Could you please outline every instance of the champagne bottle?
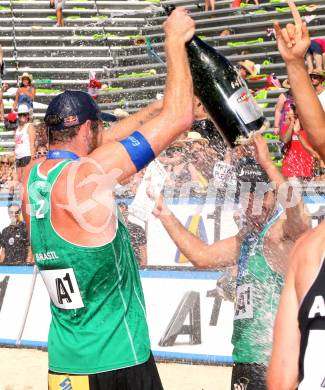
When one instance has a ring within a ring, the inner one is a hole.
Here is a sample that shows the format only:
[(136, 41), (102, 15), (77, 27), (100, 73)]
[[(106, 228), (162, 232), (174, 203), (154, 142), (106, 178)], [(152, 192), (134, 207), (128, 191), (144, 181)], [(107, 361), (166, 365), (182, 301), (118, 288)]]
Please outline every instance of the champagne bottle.
[[(267, 127), (267, 122), (260, 108), (255, 101), (250, 92), (245, 82), (239, 75), (236, 69), (227, 58), (210, 46), (195, 35), (187, 44), (187, 50), (194, 87), (194, 93), (201, 101), (224, 140), (231, 147), (235, 147), (241, 140), (249, 138), (253, 131), (262, 130)], [(164, 6), (165, 11), (168, 15), (176, 8), (172, 5)]]

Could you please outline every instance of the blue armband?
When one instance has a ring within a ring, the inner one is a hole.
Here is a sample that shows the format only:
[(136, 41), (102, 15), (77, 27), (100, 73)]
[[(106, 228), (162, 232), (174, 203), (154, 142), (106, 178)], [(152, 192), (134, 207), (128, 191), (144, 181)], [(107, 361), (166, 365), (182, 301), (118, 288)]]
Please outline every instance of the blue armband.
[(155, 155), (149, 143), (143, 135), (140, 132), (136, 131), (127, 138), (119, 142), (125, 147), (125, 148), (138, 171), (139, 171), (155, 159)]

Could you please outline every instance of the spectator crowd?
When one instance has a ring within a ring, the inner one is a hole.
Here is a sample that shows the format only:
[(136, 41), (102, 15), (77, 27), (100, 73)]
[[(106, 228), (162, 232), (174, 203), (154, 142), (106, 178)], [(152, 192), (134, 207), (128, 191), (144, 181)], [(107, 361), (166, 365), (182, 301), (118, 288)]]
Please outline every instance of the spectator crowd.
[[(1, 252), (0, 261), (5, 263), (32, 262), (24, 223), (21, 219), (21, 215), (19, 207), (19, 181), (20, 169), (26, 165), (32, 159), (42, 159), (46, 157), (47, 151), (47, 137), (45, 125), (42, 121), (32, 118), (31, 109), (25, 101), (17, 107), (17, 113), (13, 112), (7, 115), (5, 119), (5, 129), (15, 132), (15, 155), (6, 155), (0, 156), (0, 192), (7, 203), (10, 225), (2, 230), (1, 241)], [(157, 158), (160, 163), (167, 172), (167, 176), (163, 190), (166, 196), (176, 199), (183, 196), (188, 196), (192, 198), (204, 198), (207, 194), (209, 184), (214, 177), (217, 164), (227, 158), (228, 153), (224, 142), (198, 99), (195, 99), (194, 108), (195, 115), (193, 125)], [(285, 80), (281, 86), (287, 91), (280, 94), (275, 109), (274, 134), (280, 136), (277, 142), (282, 144), (282, 174), (287, 177), (296, 177), (304, 183), (313, 180), (323, 179), (325, 171), (325, 164), (309, 144), (305, 131), (301, 127), (291, 92), (289, 81)], [(122, 213), (126, 221), (139, 265), (147, 266), (146, 239), (146, 224), (137, 223), (129, 214), (128, 207), (132, 202), (143, 179), (146, 170), (142, 170), (132, 177), (130, 181), (116, 190), (116, 196), (120, 204)], [(323, 82), (325, 78), (322, 72), (314, 71), (310, 75), (311, 81), (320, 98), (323, 91)], [(243, 77), (248, 74), (254, 74), (254, 64), (249, 61), (240, 64), (240, 71)], [(16, 233), (21, 237), (21, 247), (12, 244)]]
[[(164, 193), (174, 199), (186, 195), (195, 198), (203, 198), (207, 193), (209, 184), (214, 177), (216, 164), (224, 160), (226, 154), (226, 146), (200, 101), (196, 99), (194, 103), (195, 118), (191, 127), (159, 156), (158, 160), (167, 172), (167, 178), (164, 184)], [(0, 92), (0, 121), (4, 122), (5, 131), (14, 131), (15, 149), (13, 154), (3, 154), (0, 158), (0, 185), (1, 201), (7, 194), (8, 212), (11, 222), (12, 202), (19, 200), (19, 179), (23, 168), (33, 159), (45, 158), (47, 151), (47, 137), (45, 125), (42, 121), (33, 118), (33, 113), (36, 91), (31, 74), (25, 72), (20, 75), (11, 112), (5, 116), (4, 111), (3, 95), (8, 89), (8, 84), (2, 82)], [(282, 174), (287, 178), (296, 177), (303, 183), (325, 178), (325, 164), (317, 153), (310, 145), (305, 131), (301, 125), (288, 78), (281, 83), (273, 72), (266, 79), (266, 87), (250, 91), (258, 99), (259, 93), (281, 88), (274, 111), (274, 129), (269, 131), (277, 140), (277, 157)], [(136, 224), (129, 218), (128, 205), (132, 203), (145, 172), (143, 170), (132, 177), (130, 181), (117, 189), (116, 194), (131, 232), (137, 258), (140, 265), (145, 265), (147, 261), (145, 248), (146, 244), (146, 228)], [(314, 38), (306, 54), (306, 61), (311, 82), (323, 107), (325, 108), (325, 38)], [(238, 73), (245, 81), (259, 80), (260, 66), (247, 58), (237, 63)], [(64, 26), (63, 13), (65, 2), (60, 0), (51, 0), (49, 6), (56, 9), (58, 27)], [(9, 262), (9, 251), (2, 238), (1, 261)], [(214, 0), (205, 0), (205, 11), (215, 10)], [(3, 51), (0, 45), (1, 80), (4, 73)], [(236, 34), (233, 29), (222, 31), (221, 36)], [(128, 114), (124, 110), (118, 117), (124, 117)], [(93, 74), (90, 78), (101, 83)], [(249, 56), (250, 50), (241, 53)], [(12, 222), (11, 226), (21, 226)], [(260, 4), (254, 0), (256, 6)]]

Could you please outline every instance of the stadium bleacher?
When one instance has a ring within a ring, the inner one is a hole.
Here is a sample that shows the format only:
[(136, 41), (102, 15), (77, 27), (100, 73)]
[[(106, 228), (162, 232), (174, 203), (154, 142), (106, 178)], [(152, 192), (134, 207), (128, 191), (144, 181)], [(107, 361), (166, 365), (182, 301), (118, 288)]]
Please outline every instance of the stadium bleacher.
[[(107, 89), (101, 91), (98, 102), (103, 110), (108, 112), (120, 107), (132, 113), (155, 99), (157, 93), (163, 92), (165, 76), (165, 65), (148, 53), (148, 45), (134, 43), (140, 37), (147, 37), (156, 53), (164, 61), (162, 25), (165, 19), (162, 4), (170, 3), (185, 6), (191, 13), (197, 24), (197, 34), (209, 43), (217, 48), (235, 63), (241, 60), (248, 58), (261, 65), (261, 72), (266, 74), (274, 72), (281, 81), (286, 77), (285, 67), (277, 50), (275, 40), (268, 40), (266, 29), (272, 27), (273, 20), (278, 19), (284, 24), (290, 20), (290, 14), (285, 1), (261, 1), (260, 8), (254, 5), (238, 8), (230, 8), (231, 0), (216, 1), (216, 11), (204, 12), (204, 3), (200, 0), (135, 1), (67, 0), (64, 12), (65, 20), (65, 28), (55, 28), (55, 11), (49, 8), (49, 1), (37, 0), (0, 1), (0, 42), (4, 50), (6, 69), (4, 80), (8, 82), (11, 88), (5, 95), (5, 112), (10, 111), (18, 76), (27, 71), (33, 75), (37, 90), (36, 105), (33, 118), (41, 118), (44, 114), (48, 103), (51, 98), (64, 89), (76, 89), (87, 90), (89, 69), (96, 71), (97, 78), (107, 85)], [(310, 5), (306, 0), (297, 0), (296, 4), (301, 7), (302, 16), (314, 16), (309, 26), (312, 36), (325, 36), (325, 6), (323, 0), (312, 1), (315, 6), (310, 12), (303, 6)], [(268, 98), (259, 102), (268, 104), (264, 112), (272, 124), (276, 100), (281, 89), (268, 92)], [(0, 132), (0, 147), (13, 148), (12, 134)], [(251, 89), (261, 88), (265, 85), (265, 80), (249, 82)], [(233, 35), (220, 36), (221, 31), (232, 28)], [(240, 54), (244, 50), (249, 50), (249, 54)], [(271, 62), (266, 65), (262, 64), (264, 60)], [(259, 38), (259, 42), (251, 42)]]

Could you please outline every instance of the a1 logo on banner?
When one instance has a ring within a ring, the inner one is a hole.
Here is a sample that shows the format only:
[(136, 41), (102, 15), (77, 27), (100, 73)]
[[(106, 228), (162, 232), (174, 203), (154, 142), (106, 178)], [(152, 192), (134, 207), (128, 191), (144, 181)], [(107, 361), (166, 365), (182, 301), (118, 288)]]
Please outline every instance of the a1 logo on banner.
[(71, 309), (76, 309), (84, 307), (77, 281), (74, 272), (73, 268), (68, 268), (66, 269), (44, 270), (40, 271), (40, 273), (46, 286), (51, 299), (54, 305), (59, 308), (68, 310)]

